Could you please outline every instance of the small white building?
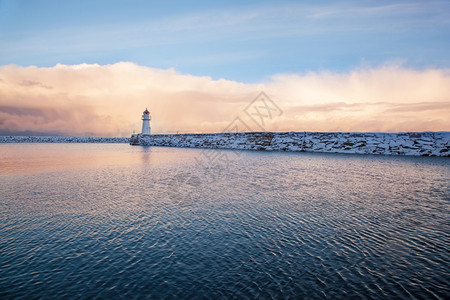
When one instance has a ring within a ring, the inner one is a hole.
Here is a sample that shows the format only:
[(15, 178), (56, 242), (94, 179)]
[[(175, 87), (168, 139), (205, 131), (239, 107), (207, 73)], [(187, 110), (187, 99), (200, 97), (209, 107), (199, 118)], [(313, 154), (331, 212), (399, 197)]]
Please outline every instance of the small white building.
[(142, 124), (142, 128), (141, 135), (150, 135), (151, 133), (150, 121), (151, 119), (150, 113), (147, 108), (146, 109), (143, 113), (142, 118), (143, 123)]

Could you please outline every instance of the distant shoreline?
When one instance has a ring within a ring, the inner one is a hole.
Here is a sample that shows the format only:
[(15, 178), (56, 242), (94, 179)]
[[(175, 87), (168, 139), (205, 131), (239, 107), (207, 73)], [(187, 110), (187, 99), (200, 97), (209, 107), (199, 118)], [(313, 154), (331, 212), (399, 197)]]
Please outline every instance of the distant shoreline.
[(0, 143), (129, 143), (131, 138), (125, 137), (73, 137), (51, 136), (0, 136)]

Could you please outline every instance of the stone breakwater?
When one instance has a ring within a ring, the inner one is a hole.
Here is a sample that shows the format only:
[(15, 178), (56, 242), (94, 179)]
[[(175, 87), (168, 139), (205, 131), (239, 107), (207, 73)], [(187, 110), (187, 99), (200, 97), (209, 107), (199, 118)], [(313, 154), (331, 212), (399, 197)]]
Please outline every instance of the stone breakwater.
[(252, 150), (306, 152), (318, 152), (364, 154), (401, 155), (426, 156), (437, 156), (450, 157), (450, 132), (420, 132), (398, 133), (356, 133), (334, 132), (248, 132), (246, 133), (187, 134), (164, 134), (145, 136), (133, 135), (130, 140), (131, 145), (180, 147), (192, 147), (222, 149)]
[(450, 132), (421, 132), (399, 133), (356, 133), (334, 132), (247, 132), (241, 133), (188, 134), (163, 134), (146, 136), (134, 135), (130, 138), (118, 137), (70, 137), (48, 136), (0, 136), (0, 143), (129, 143), (133, 145), (154, 146), (187, 147), (222, 149), (251, 150), (304, 152), (318, 152), (341, 153), (397, 155), (430, 156), (437, 156), (450, 157)]
[(117, 137), (70, 137), (48, 136), (0, 136), (0, 143), (129, 143), (131, 138)]

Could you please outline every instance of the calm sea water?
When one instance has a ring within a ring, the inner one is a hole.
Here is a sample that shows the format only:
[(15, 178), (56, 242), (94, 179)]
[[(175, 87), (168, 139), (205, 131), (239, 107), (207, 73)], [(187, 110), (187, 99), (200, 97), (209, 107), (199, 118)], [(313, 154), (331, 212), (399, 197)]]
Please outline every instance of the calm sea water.
[(450, 298), (450, 160), (445, 158), (401, 157), (262, 152), (144, 147), (114, 144), (0, 144), (0, 298), (160, 298), (173, 299), (212, 298), (261, 299), (280, 298)]

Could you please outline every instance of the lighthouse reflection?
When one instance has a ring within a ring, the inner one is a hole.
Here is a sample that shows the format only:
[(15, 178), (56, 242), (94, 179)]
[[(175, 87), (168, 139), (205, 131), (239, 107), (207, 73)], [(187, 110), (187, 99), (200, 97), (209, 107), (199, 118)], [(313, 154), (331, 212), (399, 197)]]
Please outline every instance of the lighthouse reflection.
[(151, 155), (151, 146), (142, 146), (141, 149), (141, 158), (142, 164), (146, 165), (150, 163)]

